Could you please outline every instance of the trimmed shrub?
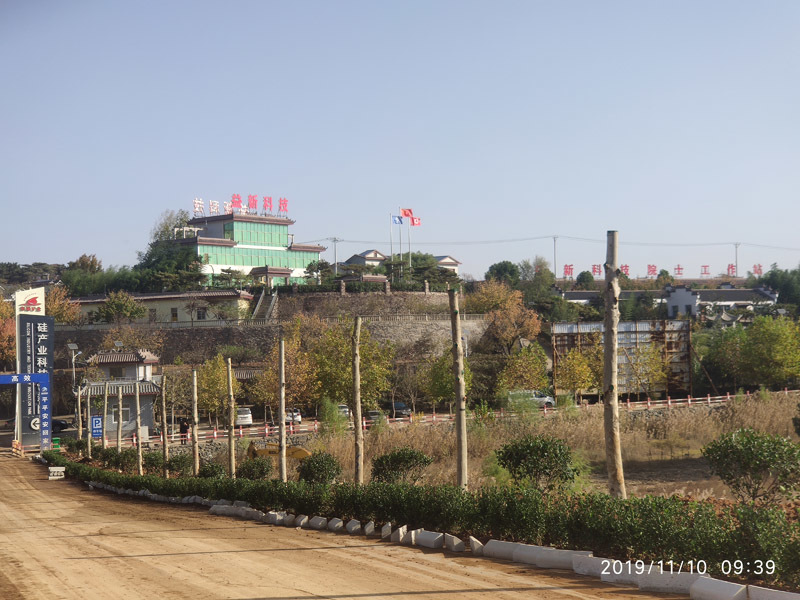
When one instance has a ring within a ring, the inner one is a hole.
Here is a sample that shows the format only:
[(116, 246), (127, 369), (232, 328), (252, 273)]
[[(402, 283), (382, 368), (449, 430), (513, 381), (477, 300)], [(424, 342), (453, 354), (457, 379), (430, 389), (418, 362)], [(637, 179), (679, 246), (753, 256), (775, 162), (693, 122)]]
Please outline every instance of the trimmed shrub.
[(751, 501), (762, 500), (771, 502), (782, 496), (789, 497), (800, 484), (800, 445), (780, 436), (761, 433), (747, 427), (722, 436), (702, 449), (703, 454), (710, 464), (712, 473), (718, 475), (740, 501)]
[(167, 463), (167, 467), (171, 474), (180, 477), (187, 477), (192, 474), (193, 464), (193, 456), (187, 453), (179, 453), (181, 454), (176, 454), (170, 457)]
[(205, 462), (200, 467), (198, 473), (198, 477), (205, 478), (223, 478), (227, 476), (226, 468), (221, 464), (213, 462)]
[(372, 465), (372, 480), (387, 483), (406, 483), (415, 484), (421, 477), (423, 471), (434, 461), (431, 457), (420, 451), (406, 446), (375, 458)]
[(164, 461), (163, 452), (158, 450), (152, 450), (143, 453), (143, 468), (146, 473), (151, 474), (161, 474), (163, 471)]
[(273, 469), (273, 464), (271, 459), (263, 457), (255, 457), (257, 458), (248, 459), (242, 462), (237, 468), (236, 474), (237, 478), (253, 480), (264, 480), (269, 479)]
[(341, 474), (342, 467), (338, 460), (332, 455), (326, 452), (320, 451), (316, 451), (309, 457), (303, 459), (297, 469), (300, 479), (309, 483), (329, 484), (334, 482), (337, 477)]
[(496, 453), (498, 462), (502, 467), (506, 468), (517, 483), (531, 485), (541, 491), (550, 491), (560, 488), (574, 480), (575, 474), (572, 465), (571, 451), (564, 441), (545, 435), (529, 435), (504, 445)]

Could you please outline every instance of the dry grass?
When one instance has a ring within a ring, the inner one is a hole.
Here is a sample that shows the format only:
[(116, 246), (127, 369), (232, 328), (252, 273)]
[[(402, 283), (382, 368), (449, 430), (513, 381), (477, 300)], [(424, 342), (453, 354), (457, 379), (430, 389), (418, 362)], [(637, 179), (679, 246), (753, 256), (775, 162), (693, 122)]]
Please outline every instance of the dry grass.
[[(623, 454), (630, 493), (668, 495), (679, 493), (701, 498), (724, 495), (724, 486), (710, 476), (701, 452), (702, 447), (723, 433), (742, 427), (750, 427), (764, 432), (796, 438), (791, 418), (796, 415), (800, 392), (755, 395), (737, 398), (726, 405), (713, 408), (701, 404), (695, 407), (655, 411), (627, 411), (622, 407), (620, 417)], [(524, 435), (543, 433), (563, 439), (593, 466), (598, 475), (592, 477), (590, 487), (603, 489), (605, 453), (602, 407), (573, 408), (543, 417), (537, 413), (514, 419), (488, 419), (481, 423), (469, 422), (469, 475), (472, 488), (493, 483), (498, 473), (492, 467), (492, 452), (507, 442)], [(433, 457), (435, 462), (425, 471), (423, 483), (455, 483), (456, 463), (456, 441), (452, 424), (417, 423), (395, 428), (377, 428), (367, 433), (365, 469), (369, 481), (372, 459), (401, 446), (408, 445)], [(354, 450), (352, 434), (319, 438), (313, 442), (314, 447), (330, 452), (343, 463), (343, 480), (354, 480)]]

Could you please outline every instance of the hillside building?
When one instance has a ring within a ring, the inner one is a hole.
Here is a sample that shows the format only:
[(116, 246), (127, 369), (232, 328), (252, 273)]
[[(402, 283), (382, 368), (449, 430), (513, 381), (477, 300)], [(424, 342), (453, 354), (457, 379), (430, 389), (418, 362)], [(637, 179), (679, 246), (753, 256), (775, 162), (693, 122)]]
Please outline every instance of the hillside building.
[(194, 249), (202, 265), (202, 269), (210, 278), (221, 274), (224, 269), (238, 270), (245, 274), (260, 278), (271, 286), (305, 282), (304, 276), (308, 263), (320, 260), (320, 255), (326, 248), (318, 245), (304, 244), (295, 244), (288, 228), (296, 222), (286, 217), (266, 215), (229, 213), (206, 216), (201, 216), (190, 219), (185, 230), (195, 235), (173, 240), (176, 244), (189, 245)]

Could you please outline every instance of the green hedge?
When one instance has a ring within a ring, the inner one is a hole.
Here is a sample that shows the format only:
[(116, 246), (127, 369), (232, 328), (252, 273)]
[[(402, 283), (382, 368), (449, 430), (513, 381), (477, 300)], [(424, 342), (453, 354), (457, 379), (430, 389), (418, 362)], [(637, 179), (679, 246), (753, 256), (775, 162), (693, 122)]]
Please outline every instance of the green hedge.
[(300, 514), (386, 522), (458, 534), (593, 551), (597, 557), (651, 561), (706, 561), (710, 573), (719, 575), (722, 561), (776, 561), (776, 574), (765, 581), (794, 588), (800, 587), (800, 522), (788, 522), (784, 510), (747, 504), (721, 505), (675, 497), (649, 497), (620, 500), (604, 494), (544, 494), (532, 488), (483, 488), (469, 493), (452, 486), (418, 486), (403, 484), (372, 483), (361, 486), (351, 483), (328, 485), (303, 482), (259, 481), (239, 479), (185, 477), (165, 480), (155, 475), (135, 476), (70, 462), (56, 452), (42, 452), (47, 462), (66, 467), (66, 475), (86, 481), (97, 481), (123, 488), (174, 496), (196, 495), (211, 499), (244, 500), (260, 510), (288, 510)]

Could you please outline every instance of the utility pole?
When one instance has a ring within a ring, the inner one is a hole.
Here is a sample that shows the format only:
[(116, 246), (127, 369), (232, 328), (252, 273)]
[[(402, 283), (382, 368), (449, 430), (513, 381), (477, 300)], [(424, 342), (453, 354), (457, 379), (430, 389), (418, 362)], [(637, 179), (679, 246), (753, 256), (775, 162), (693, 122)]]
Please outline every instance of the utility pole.
[(286, 429), (285, 417), (286, 405), (286, 398), (285, 393), (286, 389), (285, 374), (285, 344), (282, 331), (279, 343), (279, 427), (279, 473), (281, 481), (286, 482), (288, 477), (287, 468), (287, 452)]
[(118, 384), (117, 390), (118, 398), (117, 407), (118, 405), (117, 424), (117, 454), (122, 452), (123, 412), (123, 403), (122, 386)]
[(618, 231), (607, 231), (607, 258), (604, 266), (606, 290), (604, 330), (604, 376), (603, 381), (604, 427), (609, 494), (614, 497), (627, 498), (624, 479), (619, 428), (618, 385), (618, 350), (619, 300), (620, 290), (618, 278)]
[(553, 236), (553, 249), (554, 247), (553, 254), (553, 270), (554, 278), (558, 277), (557, 276), (557, 261), (556, 263), (557, 255), (557, 242), (558, 236)]
[(451, 324), (453, 347), (453, 368), (457, 406), (457, 420), (456, 424), (457, 446), (457, 485), (465, 491), (468, 487), (468, 465), (465, 386), (462, 339), (457, 289), (449, 289), (449, 300), (451, 312)]
[(337, 237), (328, 238), (334, 243), (334, 276), (338, 275), (338, 254), (337, 243), (343, 241), (343, 240)]
[(361, 320), (361, 316), (356, 316), (352, 336), (352, 348), (353, 398), (354, 422), (355, 450), (355, 482), (358, 484), (364, 484), (364, 434), (362, 426), (361, 393), (360, 395), (360, 340)]
[(102, 420), (102, 426), (101, 447), (104, 451), (107, 447), (106, 433), (107, 427), (108, 401), (108, 392), (109, 388), (108, 381), (106, 381), (104, 387), (103, 411)]
[(738, 259), (738, 252), (740, 244), (741, 243), (737, 242), (735, 244), (735, 276), (739, 278)]

